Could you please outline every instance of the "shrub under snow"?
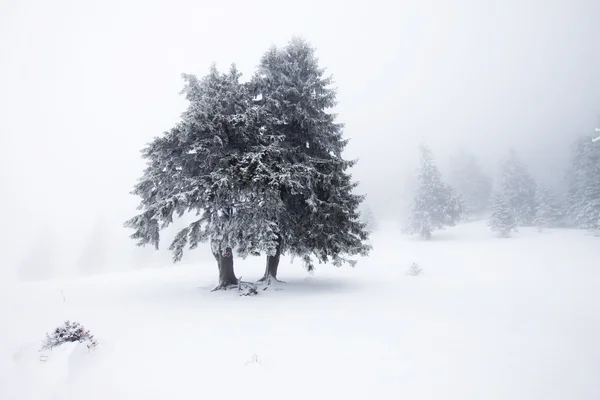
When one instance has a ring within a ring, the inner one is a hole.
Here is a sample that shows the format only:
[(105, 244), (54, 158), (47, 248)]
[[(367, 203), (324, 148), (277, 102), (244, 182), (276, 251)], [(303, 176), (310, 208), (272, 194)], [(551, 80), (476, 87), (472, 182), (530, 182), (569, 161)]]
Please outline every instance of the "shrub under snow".
[(68, 342), (79, 342), (87, 345), (89, 349), (95, 348), (98, 344), (94, 336), (79, 323), (77, 322), (71, 322), (67, 320), (65, 323), (58, 327), (50, 334), (47, 333), (45, 338), (42, 343), (40, 351), (51, 350), (56, 347)]
[(406, 273), (407, 275), (412, 276), (418, 276), (422, 274), (423, 273), (423, 269), (420, 266), (420, 265), (415, 262), (411, 265), (411, 266)]

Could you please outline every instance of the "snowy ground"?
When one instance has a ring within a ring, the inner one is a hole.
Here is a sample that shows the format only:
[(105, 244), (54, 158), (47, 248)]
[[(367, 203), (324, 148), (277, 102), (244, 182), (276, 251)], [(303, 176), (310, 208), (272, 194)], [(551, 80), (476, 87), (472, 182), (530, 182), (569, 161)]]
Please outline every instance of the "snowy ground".
[[(430, 243), (398, 235), (393, 226), (374, 236), (374, 253), (353, 269), (322, 266), (311, 277), (296, 263), (283, 262), (279, 273), (288, 283), (251, 297), (239, 297), (232, 293), (209, 293), (216, 276), (215, 265), (186, 265), (75, 280), (0, 286), (0, 400), (58, 399), (330, 399), (561, 399), (600, 399), (600, 240), (580, 231), (554, 230), (542, 233), (524, 229), (513, 239), (495, 239), (483, 223), (472, 223), (437, 234)], [(97, 350), (90, 353), (79, 344), (52, 350), (46, 363), (39, 361), (38, 347), (45, 333), (67, 319), (79, 321), (92, 331), (101, 342)], [(246, 279), (260, 278), (263, 260), (236, 261), (236, 271)], [(416, 277), (404, 274), (413, 262), (419, 263), (425, 272)]]

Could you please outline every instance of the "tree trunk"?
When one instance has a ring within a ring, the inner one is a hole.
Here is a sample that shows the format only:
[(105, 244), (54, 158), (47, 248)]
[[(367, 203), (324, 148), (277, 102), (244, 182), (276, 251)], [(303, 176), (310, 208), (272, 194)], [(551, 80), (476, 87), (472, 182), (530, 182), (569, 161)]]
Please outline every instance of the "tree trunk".
[(224, 290), (228, 288), (233, 285), (238, 285), (238, 280), (235, 275), (234, 268), (232, 249), (228, 247), (224, 252), (220, 253), (213, 253), (213, 255), (217, 261), (219, 272), (219, 284), (212, 290)]
[(271, 284), (273, 282), (282, 282), (277, 279), (278, 266), (280, 260), (281, 252), (281, 240), (280, 236), (277, 240), (276, 252), (274, 256), (267, 255), (266, 267), (264, 275), (258, 282), (263, 282), (267, 284)]

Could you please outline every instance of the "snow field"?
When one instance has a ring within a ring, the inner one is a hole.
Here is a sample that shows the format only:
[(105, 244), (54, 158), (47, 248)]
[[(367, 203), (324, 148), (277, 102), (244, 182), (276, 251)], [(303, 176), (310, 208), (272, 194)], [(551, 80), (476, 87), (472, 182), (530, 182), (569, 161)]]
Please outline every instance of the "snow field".
[[(383, 226), (373, 237), (374, 252), (354, 269), (319, 266), (313, 277), (305, 272), (299, 262), (282, 261), (279, 277), (289, 283), (278, 285), (251, 297), (240, 297), (232, 292), (209, 292), (216, 279), (216, 265), (180, 265), (159, 269), (110, 274), (75, 280), (3, 285), (0, 306), (0, 399), (232, 399), (241, 397), (263, 399), (338, 398), (351, 399), (600, 399), (600, 270), (600, 241), (582, 231), (522, 229), (511, 239), (497, 239), (481, 221), (435, 233), (431, 242), (399, 235), (395, 225)], [(45, 334), (67, 319), (80, 322), (95, 335), (100, 344), (92, 353), (80, 344), (68, 344), (47, 353), (48, 359), (43, 363), (37, 350)], [(236, 260), (236, 273), (248, 281), (262, 276), (264, 259)], [(420, 276), (405, 275), (414, 261), (424, 269)]]

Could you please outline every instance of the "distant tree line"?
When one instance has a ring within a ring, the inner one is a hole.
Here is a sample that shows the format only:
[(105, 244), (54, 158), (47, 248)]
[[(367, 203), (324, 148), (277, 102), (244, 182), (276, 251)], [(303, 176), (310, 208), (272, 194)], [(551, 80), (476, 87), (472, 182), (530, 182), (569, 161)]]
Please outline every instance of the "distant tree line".
[(417, 186), (407, 220), (402, 231), (411, 234), (418, 234), (429, 240), (433, 231), (455, 225), (461, 220), (487, 217), (490, 228), (502, 237), (508, 237), (520, 227), (537, 227), (540, 231), (547, 228), (569, 227), (589, 230), (600, 235), (600, 143), (590, 135), (579, 138), (573, 146), (570, 164), (564, 177), (557, 178), (555, 188), (564, 179), (567, 189), (565, 193), (558, 193), (545, 184), (536, 182), (516, 151), (512, 149), (500, 163), (498, 177), (496, 182), (484, 174), (474, 155), (463, 152), (453, 159), (450, 174), (451, 185), (444, 182), (438, 169), (435, 165), (431, 151), (425, 146), (420, 147), (421, 161), (417, 174)]

